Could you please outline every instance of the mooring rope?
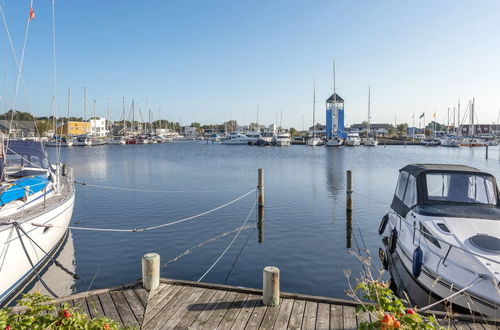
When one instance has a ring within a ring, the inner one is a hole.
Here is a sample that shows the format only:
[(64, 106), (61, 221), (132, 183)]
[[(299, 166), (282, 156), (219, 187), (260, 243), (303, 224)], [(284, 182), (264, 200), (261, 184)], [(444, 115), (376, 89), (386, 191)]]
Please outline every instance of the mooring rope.
[(255, 188), (250, 191), (242, 195), (231, 201), (219, 206), (196, 215), (174, 221), (154, 226), (139, 228), (124, 229), (108, 228), (84, 227), (80, 227), (70, 226), (66, 227), (51, 225), (32, 223), (33, 226), (40, 227), (51, 227), (68, 228), (74, 230), (98, 231), (105, 232), (140, 232), (147, 231), (170, 226), (201, 217), (205, 215), (209, 214), (233, 204), (242, 199), (248, 196), (254, 192), (257, 189)]
[(222, 258), (226, 253), (235, 241), (240, 234), (243, 229), (245, 225), (248, 221), (255, 208), (256, 207), (258, 198), (256, 198), (256, 199), (246, 218), (240, 227), (240, 229), (233, 238), (232, 240), (226, 248), (210, 267), (207, 270), (196, 282), (200, 282), (215, 266)]
[(111, 190), (128, 191), (134, 192), (155, 193), (214, 193), (223, 192), (220, 190), (162, 190), (144, 189), (121, 187), (102, 185), (76, 181), (73, 183), (83, 186), (99, 188)]

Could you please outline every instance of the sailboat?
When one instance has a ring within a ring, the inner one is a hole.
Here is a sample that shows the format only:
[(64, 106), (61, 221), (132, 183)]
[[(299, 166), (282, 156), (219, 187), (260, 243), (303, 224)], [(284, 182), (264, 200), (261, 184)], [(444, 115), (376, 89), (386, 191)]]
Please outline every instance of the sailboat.
[(375, 138), (377, 137), (371, 137), (370, 134), (371, 133), (370, 128), (370, 121), (371, 117), (370, 110), (370, 87), (369, 85), (368, 100), (368, 111), (367, 130), (367, 138), (364, 143), (365, 146), (377, 146), (378, 144), (378, 140)]
[(307, 141), (307, 145), (310, 146), (318, 146), (322, 144), (322, 140), (316, 136), (316, 132), (315, 115), (315, 82), (314, 80), (313, 95), (313, 135)]
[[(38, 141), (18, 140), (9, 140), (10, 132), (6, 139), (0, 138), (0, 242), (0, 306), (7, 304), (35, 277), (40, 278), (40, 272), (60, 249), (68, 232), (67, 228), (72, 216), (75, 198), (74, 180), (72, 169), (59, 161), (60, 151), (55, 163), (50, 163), (43, 143)], [(53, 102), (55, 115), (57, 102)], [(18, 66), (19, 80), (21, 75), (21, 70)], [(54, 85), (54, 95), (58, 87)], [(40, 282), (45, 286), (45, 281)], [(53, 36), (55, 42), (55, 30)]]

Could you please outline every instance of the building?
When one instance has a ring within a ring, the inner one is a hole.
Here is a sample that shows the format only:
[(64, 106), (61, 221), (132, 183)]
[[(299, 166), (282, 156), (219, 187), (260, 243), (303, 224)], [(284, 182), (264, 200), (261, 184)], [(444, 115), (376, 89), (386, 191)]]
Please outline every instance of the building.
[[(370, 131), (375, 133), (378, 136), (384, 136), (388, 135), (390, 129), (394, 128), (391, 124), (383, 123), (370, 123)], [(354, 124), (350, 126), (350, 130), (356, 130), (361, 134), (366, 134), (367, 130), (367, 122), (364, 122), (360, 124)]]
[(0, 120), (0, 131), (5, 134), (8, 134), (10, 129), (11, 138), (12, 137), (21, 139), (26, 138), (32, 138), (37, 137), (37, 130), (34, 121), (19, 121), (13, 120), (11, 125), (11, 120)]
[(478, 124), (473, 127), (469, 124), (470, 125), (460, 125), (459, 130), (461, 136), (470, 136), (474, 135), (487, 136), (500, 136), (500, 125), (498, 124)]
[(66, 123), (65, 123), (57, 129), (58, 134), (62, 135), (71, 136), (90, 134), (91, 130), (91, 123), (87, 122), (74, 121), (70, 121)]
[(187, 126), (183, 126), (181, 129), (181, 133), (184, 137), (189, 138), (194, 138), (198, 137), (198, 129), (197, 127)]
[(347, 138), (347, 133), (345, 129), (344, 118), (344, 100), (337, 93), (333, 93), (326, 101), (326, 117), (325, 134), (328, 139), (332, 138), (334, 136), (338, 136), (344, 139)]
[(318, 123), (318, 124), (315, 125), (315, 128), (314, 133), (313, 130), (313, 126), (309, 127), (308, 134), (309, 136), (313, 136), (313, 133), (318, 137), (325, 137), (327, 133), (327, 127), (326, 125), (322, 125)]
[(90, 124), (90, 129), (91, 129), (90, 133), (92, 136), (99, 137), (105, 137), (109, 135), (109, 131), (107, 128), (107, 122), (105, 118), (100, 117), (96, 119), (91, 119), (89, 120)]
[(407, 136), (412, 137), (422, 136), (420, 135), (425, 133), (423, 128), (412, 127), (408, 127), (407, 132)]

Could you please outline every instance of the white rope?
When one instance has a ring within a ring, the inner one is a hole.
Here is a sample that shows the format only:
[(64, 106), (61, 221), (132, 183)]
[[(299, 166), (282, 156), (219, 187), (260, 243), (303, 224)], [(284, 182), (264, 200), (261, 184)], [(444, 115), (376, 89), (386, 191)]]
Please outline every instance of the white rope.
[(201, 217), (205, 215), (209, 214), (226, 207), (246, 197), (252, 193), (257, 189), (255, 188), (241, 196), (229, 202), (217, 207), (199, 214), (185, 218), (159, 225), (148, 227), (143, 228), (127, 229), (99, 228), (91, 227), (79, 227), (69, 226), (67, 227), (51, 225), (32, 223), (33, 226), (40, 227), (52, 227), (67, 228), (75, 230), (97, 231), (106, 232), (139, 232), (152, 230), (177, 224), (197, 218)]
[(78, 184), (84, 186), (99, 188), (111, 190), (128, 191), (136, 192), (155, 193), (211, 193), (222, 192), (219, 190), (202, 190), (198, 191), (190, 190), (162, 190), (142, 189), (130, 188), (120, 187), (108, 186), (95, 184), (91, 184), (83, 182), (75, 181), (75, 184)]
[(485, 279), (484, 277), (478, 277), (469, 285), (465, 287), (451, 295), (438, 301), (417, 310), (420, 311), (424, 311), (434, 306), (452, 298), (457, 295), (469, 289), (473, 286), (477, 284), (479, 282)]
[(240, 227), (240, 228), (230, 243), (222, 253), (216, 260), (207, 270), (196, 282), (200, 282), (215, 266), (222, 258), (232, 245), (240, 234), (243, 229), (245, 225), (248, 221), (257, 203), (258, 198), (257, 198), (254, 203), (248, 215), (245, 220)]

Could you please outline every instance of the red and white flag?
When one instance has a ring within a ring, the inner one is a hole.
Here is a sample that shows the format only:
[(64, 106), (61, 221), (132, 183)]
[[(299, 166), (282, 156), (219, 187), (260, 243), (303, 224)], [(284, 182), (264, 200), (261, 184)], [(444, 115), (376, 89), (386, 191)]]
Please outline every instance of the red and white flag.
[(31, 7), (30, 6), (29, 19), (30, 21), (34, 19), (36, 16), (33, 8)]

